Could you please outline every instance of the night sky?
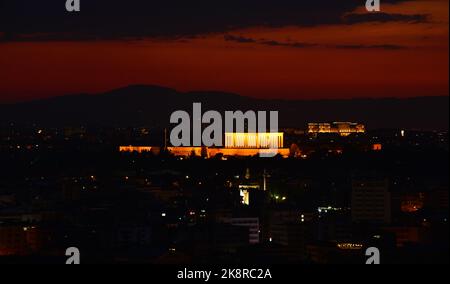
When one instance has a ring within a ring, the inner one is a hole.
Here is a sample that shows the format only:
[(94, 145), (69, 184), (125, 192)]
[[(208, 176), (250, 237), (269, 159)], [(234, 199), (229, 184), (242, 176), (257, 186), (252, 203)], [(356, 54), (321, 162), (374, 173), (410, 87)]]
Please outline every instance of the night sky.
[(0, 103), (21, 101), (74, 93), (97, 93), (132, 84), (149, 84), (167, 86), (181, 91), (214, 90), (238, 93), (242, 95), (263, 98), (316, 99), (321, 98), (392, 97), (439, 96), (449, 94), (449, 28), (449, 0), (420, 0), (404, 1), (382, 0), (382, 13), (372, 14), (365, 11), (365, 0), (230, 0), (191, 1), (183, 0), (160, 1), (138, 0), (81, 0), (82, 11), (76, 15), (65, 12), (65, 0), (0, 0)]

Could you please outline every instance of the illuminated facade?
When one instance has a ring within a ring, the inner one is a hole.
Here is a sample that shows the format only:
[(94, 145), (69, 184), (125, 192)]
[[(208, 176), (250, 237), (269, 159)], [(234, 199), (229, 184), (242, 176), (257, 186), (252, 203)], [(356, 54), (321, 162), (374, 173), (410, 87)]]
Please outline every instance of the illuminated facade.
[[(279, 155), (285, 158), (290, 157), (290, 149), (283, 148), (284, 140), (284, 133), (225, 133), (225, 147), (218, 148), (212, 147), (167, 147), (167, 151), (178, 157), (186, 157), (195, 156), (211, 158), (220, 155), (227, 157), (248, 157), (260, 155), (265, 155), (274, 156)], [(134, 152), (141, 153), (150, 152), (158, 155), (162, 149), (160, 147), (138, 146), (133, 146), (119, 146), (119, 152)]]
[(134, 152), (141, 153), (148, 152), (152, 152), (152, 149), (156, 147), (138, 146), (133, 146), (129, 145), (131, 146), (120, 146), (119, 149), (120, 152)]
[(382, 151), (383, 147), (382, 144), (373, 144), (372, 146), (372, 150), (375, 151)]
[(336, 245), (339, 249), (344, 250), (360, 250), (364, 247), (363, 246), (362, 244), (352, 243), (339, 243)]
[(205, 154), (205, 150), (207, 151), (207, 148), (197, 147), (168, 147), (167, 150), (173, 155), (179, 157), (184, 157), (197, 156), (201, 157), (202, 156), (207, 156), (209, 157), (208, 153)]
[[(167, 150), (173, 155), (179, 157), (189, 157), (194, 156), (211, 158), (216, 156), (221, 155), (225, 157), (249, 157), (256, 156), (262, 154), (271, 154), (280, 155), (285, 158), (289, 157), (290, 153), (290, 149), (237, 149), (198, 147), (168, 147)], [(120, 152), (128, 152), (130, 153), (134, 152), (139, 153), (152, 153), (156, 155), (160, 153), (161, 148), (157, 147), (149, 147), (127, 146), (120, 146), (119, 149)]]
[(241, 199), (242, 197), (241, 203), (245, 205), (250, 205), (250, 192), (248, 190), (240, 189), (240, 193)]
[(225, 148), (251, 149), (264, 149), (279, 148), (283, 148), (284, 140), (284, 133), (225, 133)]
[(363, 124), (348, 122), (335, 122), (331, 123), (308, 123), (308, 133), (313, 134), (317, 134), (326, 133), (330, 134), (331, 133), (338, 134), (342, 136), (348, 136), (354, 133), (365, 133), (365, 127)]
[(241, 149), (213, 148), (209, 148), (207, 149), (208, 155), (209, 157), (213, 157), (218, 155), (222, 155), (225, 157), (250, 157), (259, 155), (263, 154), (264, 155), (268, 155), (272, 154), (276, 155), (280, 155), (285, 158), (289, 157), (290, 153), (290, 149), (281, 148), (275, 149)]
[(250, 198), (251, 192), (257, 191), (261, 190), (261, 186), (258, 184), (242, 184), (244, 185), (239, 185), (239, 190), (241, 198), (241, 203), (245, 205), (250, 205)]

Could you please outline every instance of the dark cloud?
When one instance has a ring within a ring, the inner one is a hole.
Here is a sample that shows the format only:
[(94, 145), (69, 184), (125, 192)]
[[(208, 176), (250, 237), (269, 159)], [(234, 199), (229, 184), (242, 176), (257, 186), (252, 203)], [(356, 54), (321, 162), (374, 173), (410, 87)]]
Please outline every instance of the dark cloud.
[(379, 22), (383, 23), (388, 22), (395, 22), (418, 23), (423, 23), (428, 22), (428, 15), (420, 14), (407, 15), (405, 14), (398, 14), (376, 13), (369, 13), (365, 14), (348, 14), (343, 17), (343, 22), (349, 24), (356, 24), (370, 22)]
[(256, 43), (257, 41), (255, 39), (243, 37), (241, 36), (225, 35), (224, 38), (227, 41), (232, 41), (240, 43)]
[(368, 45), (357, 44), (353, 45), (328, 45), (312, 43), (300, 42), (291, 41), (287, 42), (283, 42), (274, 40), (261, 39), (259, 40), (251, 38), (243, 37), (244, 36), (225, 35), (224, 37), (226, 41), (231, 41), (244, 44), (253, 43), (270, 46), (277, 47), (285, 47), (296, 48), (300, 49), (317, 47), (320, 48), (326, 48), (349, 49), (376, 49), (395, 50), (406, 49), (407, 47), (399, 45), (390, 44)]
[(293, 47), (292, 48), (303, 48), (314, 47), (318, 45), (316, 44), (300, 42), (283, 42), (272, 40), (263, 40), (258, 43), (265, 45), (270, 46)]
[[(69, 13), (65, 11), (65, 0), (0, 0), (2, 4), (0, 11), (0, 31), (5, 33), (0, 39), (4, 41), (23, 40), (27, 41), (36, 40), (81, 40), (114, 39), (136, 39), (154, 37), (178, 38), (213, 33), (223, 33), (249, 27), (313, 26), (331, 24), (355, 23), (378, 20), (383, 21), (397, 21), (402, 19), (399, 15), (389, 16), (384, 14), (377, 16), (347, 14), (365, 5), (365, 0), (347, 0), (343, 1), (331, 0), (197, 0), (193, 1), (183, 0), (161, 0), (157, 1), (147, 0), (81, 0), (81, 13)], [(398, 3), (406, 0), (384, 0), (384, 3)]]
[(260, 40), (241, 36), (236, 36), (227, 34), (224, 37), (225, 40), (244, 44), (253, 43), (264, 45), (277, 47), (278, 46), (283, 47), (304, 48), (310, 47), (317, 46), (316, 44), (305, 43), (299, 42), (282, 42), (273, 40), (261, 39)]
[(388, 44), (368, 45), (356, 44), (358, 45), (336, 45), (332, 46), (335, 48), (342, 49), (377, 49), (394, 50), (398, 50), (407, 49), (408, 47), (402, 45)]

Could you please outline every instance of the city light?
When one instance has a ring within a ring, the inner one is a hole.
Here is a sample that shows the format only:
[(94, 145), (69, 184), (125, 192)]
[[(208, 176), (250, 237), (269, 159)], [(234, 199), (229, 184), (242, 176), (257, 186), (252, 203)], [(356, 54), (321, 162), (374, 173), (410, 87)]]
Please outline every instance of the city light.
[(364, 247), (363, 246), (362, 244), (350, 243), (338, 243), (337, 246), (339, 249), (346, 250), (360, 250)]

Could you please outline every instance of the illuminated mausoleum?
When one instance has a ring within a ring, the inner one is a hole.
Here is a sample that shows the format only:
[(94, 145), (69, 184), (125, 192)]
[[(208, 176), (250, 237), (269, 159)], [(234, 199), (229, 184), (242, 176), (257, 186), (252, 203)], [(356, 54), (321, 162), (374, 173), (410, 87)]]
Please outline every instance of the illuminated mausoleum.
[[(279, 155), (285, 158), (289, 157), (290, 153), (290, 149), (284, 147), (284, 133), (225, 133), (225, 147), (167, 147), (167, 151), (178, 157), (203, 156), (203, 157), (212, 158), (218, 155), (225, 157), (248, 157), (260, 155), (265, 155), (274, 156)], [(161, 147), (135, 146), (120, 146), (119, 148), (120, 152), (137, 152), (139, 153), (150, 152), (157, 154), (161, 151)]]
[(225, 148), (232, 148), (255, 149), (264, 149), (279, 148), (283, 148), (284, 140), (284, 133), (225, 133)]

